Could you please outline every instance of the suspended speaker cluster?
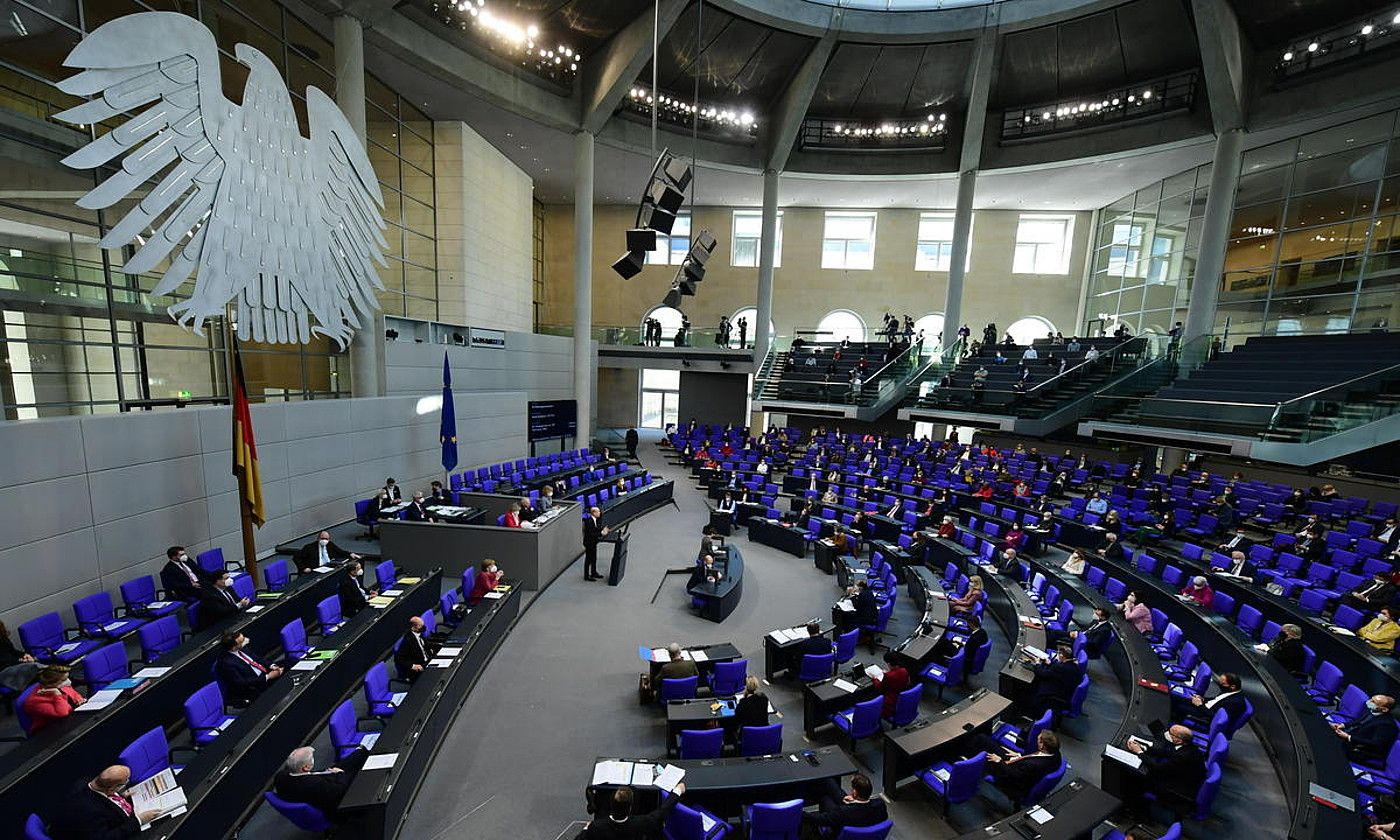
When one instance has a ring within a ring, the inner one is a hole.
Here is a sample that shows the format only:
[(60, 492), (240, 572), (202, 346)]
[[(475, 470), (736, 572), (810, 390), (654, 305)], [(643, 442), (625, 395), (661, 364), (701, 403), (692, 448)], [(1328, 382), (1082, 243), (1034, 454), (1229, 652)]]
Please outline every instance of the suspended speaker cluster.
[(678, 309), (683, 296), (694, 296), (696, 292), (696, 285), (703, 280), (705, 273), (705, 265), (717, 245), (715, 237), (707, 230), (701, 230), (693, 239), (691, 247), (683, 261), (670, 288), (663, 301), (664, 305)]
[(637, 213), (635, 227), (626, 232), (627, 252), (614, 262), (612, 267), (622, 278), (628, 279), (639, 273), (645, 263), (646, 254), (657, 249), (657, 234), (670, 234), (677, 215), (685, 202), (685, 192), (690, 185), (693, 175), (690, 165), (674, 157), (667, 148), (661, 154), (651, 173), (647, 187), (643, 192)]

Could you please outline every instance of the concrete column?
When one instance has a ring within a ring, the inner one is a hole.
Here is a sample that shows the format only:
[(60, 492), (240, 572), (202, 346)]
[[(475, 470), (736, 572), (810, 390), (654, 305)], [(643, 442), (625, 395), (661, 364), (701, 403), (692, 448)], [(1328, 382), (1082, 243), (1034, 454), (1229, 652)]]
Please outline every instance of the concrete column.
[(1161, 473), (1169, 473), (1185, 462), (1187, 453), (1187, 450), (1177, 447), (1163, 447), (1160, 449), (1161, 457), (1161, 462), (1158, 468)]
[(591, 403), (593, 364), (591, 355), (593, 230), (594, 134), (582, 129), (574, 135), (574, 250), (575, 256), (574, 279), (574, 391), (578, 412), (578, 432), (575, 443), (580, 447), (590, 445), (592, 429), (592, 407)]
[(1244, 134), (1243, 129), (1231, 129), (1219, 133), (1215, 146), (1212, 171), (1200, 240), (1199, 255), (1190, 289), (1187, 314), (1183, 327), (1183, 343), (1211, 332), (1216, 316), (1235, 195), (1240, 177)]
[(772, 316), (773, 282), (777, 231), (778, 171), (770, 168), (763, 172), (763, 193), (760, 252), (756, 307), (757, 312), (754, 330), (754, 363), (761, 363), (774, 337), (770, 333), (769, 326)]
[[(366, 142), (365, 79), (363, 25), (359, 19), (349, 14), (340, 14), (333, 18), (335, 61), (336, 102), (363, 146)], [(385, 395), (384, 348), (382, 317), (368, 317), (354, 335), (350, 345), (351, 390), (353, 397), (376, 397)]]
[(960, 173), (954, 215), (953, 238), (944, 308), (944, 323), (942, 347), (946, 349), (957, 341), (958, 331), (962, 323), (961, 304), (970, 240), (977, 169), (969, 169)]

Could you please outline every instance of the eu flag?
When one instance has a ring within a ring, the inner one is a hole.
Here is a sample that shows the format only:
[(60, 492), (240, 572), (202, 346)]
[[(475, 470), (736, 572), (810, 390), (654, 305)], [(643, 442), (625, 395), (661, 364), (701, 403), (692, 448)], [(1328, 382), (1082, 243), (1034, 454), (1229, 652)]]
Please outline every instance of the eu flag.
[(440, 435), (440, 441), (442, 448), (441, 462), (445, 471), (450, 472), (458, 463), (457, 439), (455, 417), (455, 409), (451, 387), (451, 378), (450, 367), (446, 351), (444, 351), (443, 384)]

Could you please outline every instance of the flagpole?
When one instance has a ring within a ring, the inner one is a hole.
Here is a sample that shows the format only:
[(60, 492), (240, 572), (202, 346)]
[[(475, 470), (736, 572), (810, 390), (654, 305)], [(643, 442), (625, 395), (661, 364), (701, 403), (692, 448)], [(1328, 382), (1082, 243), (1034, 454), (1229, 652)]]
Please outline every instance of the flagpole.
[[(254, 526), (252, 504), (244, 491), (244, 479), (240, 477), (238, 499), (245, 572), (250, 575), (255, 587), (261, 585)], [(230, 328), (227, 333), (231, 374), (229, 379), (230, 408), (232, 416), (232, 425), (235, 429), (235, 445), (237, 445), (237, 433), (240, 408), (247, 406), (247, 387), (246, 378), (238, 352), (238, 339), (236, 333)], [(238, 458), (238, 452), (234, 452), (235, 462)], [(250, 434), (251, 427), (243, 431)], [(244, 464), (245, 470), (253, 466)], [(240, 390), (243, 406), (240, 407)]]
[(245, 570), (252, 578), (254, 586), (257, 587), (261, 585), (253, 523), (249, 511), (249, 506), (246, 501), (240, 499), (241, 523)]

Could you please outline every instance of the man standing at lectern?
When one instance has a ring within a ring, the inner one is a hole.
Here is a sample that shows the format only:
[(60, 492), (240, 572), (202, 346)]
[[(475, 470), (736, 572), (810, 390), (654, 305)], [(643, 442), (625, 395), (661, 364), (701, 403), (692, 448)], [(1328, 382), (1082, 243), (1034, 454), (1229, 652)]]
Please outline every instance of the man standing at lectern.
[(590, 508), (588, 516), (583, 519), (583, 538), (585, 553), (584, 575), (586, 581), (600, 580), (604, 577), (597, 572), (597, 549), (599, 541), (609, 533), (609, 528), (601, 525), (601, 509), (596, 506)]

